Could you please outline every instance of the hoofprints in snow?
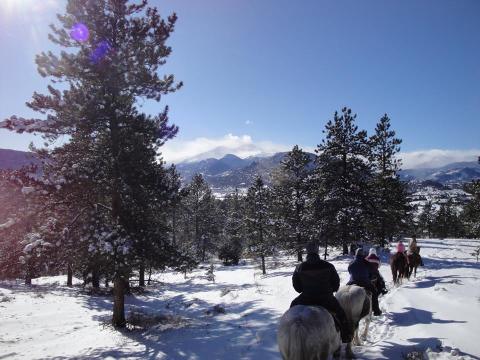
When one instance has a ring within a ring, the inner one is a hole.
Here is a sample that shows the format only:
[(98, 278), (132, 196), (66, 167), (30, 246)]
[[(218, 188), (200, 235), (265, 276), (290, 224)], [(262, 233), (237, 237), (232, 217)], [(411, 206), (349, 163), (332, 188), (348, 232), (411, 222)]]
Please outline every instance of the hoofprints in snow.
[[(198, 269), (185, 280), (182, 275), (170, 272), (155, 274), (156, 283), (144, 295), (128, 296), (127, 311), (134, 321), (147, 317), (134, 329), (122, 332), (113, 331), (108, 325), (111, 314), (111, 298), (103, 296), (90, 296), (79, 287), (71, 289), (62, 286), (66, 279), (62, 277), (38, 278), (32, 288), (12, 282), (1, 282), (0, 287), (0, 310), (2, 317), (0, 328), (0, 359), (65, 359), (74, 357), (79, 359), (106, 358), (143, 359), (148, 358), (173, 359), (280, 359), (276, 342), (276, 329), (278, 320), (296, 294), (291, 285), (291, 274), (296, 264), (291, 258), (270, 258), (268, 264), (270, 268), (268, 275), (262, 276), (259, 269), (250, 264), (234, 267), (215, 266), (215, 284), (205, 278), (206, 269)], [(434, 359), (480, 359), (480, 344), (477, 337), (480, 332), (480, 266), (471, 254), (480, 244), (480, 240), (441, 240), (425, 239), (419, 241), (425, 263), (416, 278), (391, 291), (381, 299), (382, 316), (374, 319), (366, 346), (354, 348), (359, 359), (402, 359), (404, 355), (414, 350), (428, 350), (428, 357)], [(350, 259), (346, 257), (337, 257), (333, 262), (340, 274), (343, 285), (347, 280), (346, 268)], [(385, 254), (381, 271), (391, 287), (391, 276)]]

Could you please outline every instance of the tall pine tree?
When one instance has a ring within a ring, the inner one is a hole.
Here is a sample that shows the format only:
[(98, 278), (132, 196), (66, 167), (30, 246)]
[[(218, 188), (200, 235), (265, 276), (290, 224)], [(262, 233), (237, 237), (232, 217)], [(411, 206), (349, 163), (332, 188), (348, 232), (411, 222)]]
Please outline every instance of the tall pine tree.
[(392, 240), (393, 236), (397, 234), (401, 231), (409, 209), (406, 184), (402, 183), (397, 173), (400, 169), (401, 163), (397, 156), (400, 150), (401, 139), (397, 138), (395, 131), (391, 129), (391, 125), (389, 117), (385, 114), (380, 120), (376, 126), (374, 135), (370, 137), (370, 154), (369, 159), (373, 168), (374, 174), (370, 188), (371, 205), (373, 209), (370, 219), (370, 231), (381, 247), (386, 244), (386, 239)]
[(261, 177), (257, 176), (253, 184), (248, 190), (246, 200), (246, 217), (245, 222), (249, 253), (261, 259), (262, 274), (266, 274), (266, 263), (265, 265), (266, 256), (273, 254), (275, 247), (275, 236), (272, 215), (272, 195), (271, 191), (264, 183)]
[(370, 152), (366, 131), (359, 131), (355, 121), (356, 117), (349, 108), (343, 108), (341, 114), (335, 112), (333, 120), (327, 122), (324, 132), (326, 136), (318, 146), (316, 150), (317, 154), (315, 174), (315, 214), (316, 221), (320, 226), (321, 237), (333, 245), (342, 245), (344, 254), (348, 253), (348, 244), (365, 238), (367, 233), (367, 224), (372, 208), (370, 192), (370, 187), (372, 176), (372, 170), (368, 160)]
[[(112, 265), (114, 276), (114, 308), (112, 321), (115, 327), (125, 327), (124, 302), (124, 289), (131, 270), (149, 254), (160, 254), (147, 252), (144, 246), (163, 247), (161, 239), (163, 226), (155, 221), (165, 188), (163, 184), (164, 171), (156, 158), (159, 146), (176, 134), (178, 128), (168, 125), (167, 110), (154, 117), (139, 113), (136, 101), (141, 98), (160, 102), (162, 95), (175, 91), (182, 85), (175, 82), (173, 75), (159, 76), (158, 71), (172, 51), (165, 43), (175, 26), (176, 14), (163, 21), (156, 8), (147, 8), (147, 1), (130, 5), (127, 0), (106, 0), (84, 1), (68, 0), (65, 15), (58, 16), (61, 26), (52, 25), (51, 42), (69, 50), (56, 55), (51, 52), (39, 54), (36, 60), (40, 74), (53, 80), (46, 95), (35, 93), (28, 104), (33, 110), (46, 115), (46, 119), (27, 119), (12, 117), (0, 123), (1, 127), (20, 132), (38, 132), (52, 142), (65, 134), (70, 141), (51, 153), (53, 166), (48, 176), (61, 180), (64, 174), (69, 173), (66, 188), (70, 193), (65, 198), (72, 210), (82, 212), (83, 221), (91, 221), (82, 238), (93, 239), (88, 249), (108, 259)], [(79, 197), (89, 210), (72, 202)], [(144, 208), (147, 199), (160, 202)], [(63, 91), (54, 87), (61, 82)], [(149, 244), (152, 235), (156, 245)]]
[(296, 145), (291, 151), (287, 153), (273, 179), (273, 191), (277, 217), (277, 226), (283, 237), (283, 246), (287, 249), (296, 253), (298, 261), (302, 261), (302, 251), (308, 241), (312, 235), (312, 204), (311, 197), (312, 181), (311, 177), (313, 160), (310, 155), (305, 152)]

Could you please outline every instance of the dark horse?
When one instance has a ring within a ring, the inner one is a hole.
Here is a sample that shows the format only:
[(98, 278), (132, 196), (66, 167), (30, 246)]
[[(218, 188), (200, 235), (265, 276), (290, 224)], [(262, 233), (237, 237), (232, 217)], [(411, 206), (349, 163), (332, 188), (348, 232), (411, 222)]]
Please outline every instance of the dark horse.
[(408, 275), (408, 267), (407, 258), (404, 253), (400, 253), (398, 252), (392, 256), (390, 260), (390, 264), (393, 278), (393, 281), (395, 285), (400, 284), (402, 278), (409, 276)]
[(412, 252), (408, 252), (408, 279), (412, 275), (412, 271), (414, 274), (415, 279), (418, 266), (421, 265), (423, 266), (421, 257), (419, 253), (420, 252), (420, 248), (419, 246), (417, 252), (410, 253)]

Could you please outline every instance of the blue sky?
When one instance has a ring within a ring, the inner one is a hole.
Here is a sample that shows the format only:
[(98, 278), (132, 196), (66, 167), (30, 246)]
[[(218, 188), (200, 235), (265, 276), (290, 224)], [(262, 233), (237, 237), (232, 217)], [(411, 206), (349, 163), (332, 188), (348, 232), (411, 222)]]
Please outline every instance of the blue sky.
[[(346, 105), (358, 114), (358, 126), (372, 132), (377, 120), (386, 112), (391, 117), (394, 129), (403, 140), (402, 151), (411, 153), (430, 149), (454, 150), (463, 156), (455, 159), (474, 159), (474, 149), (480, 149), (480, 0), (427, 0), (377, 1), (263, 0), (151, 0), (165, 15), (175, 10), (179, 17), (176, 31), (169, 42), (174, 51), (163, 71), (172, 73), (186, 84), (180, 92), (165, 97), (160, 105), (144, 104), (144, 111), (154, 113), (167, 103), (171, 109), (171, 118), (180, 128), (180, 134), (165, 150), (167, 157), (178, 160), (187, 157), (218, 150), (246, 155), (250, 152), (283, 150), (296, 143), (311, 150), (321, 141), (323, 127), (334, 111)], [(46, 38), (49, 24), (65, 2), (61, 0), (0, 0), (0, 41), (3, 54), (0, 58), (0, 119), (13, 115), (33, 116), (24, 105), (34, 91), (44, 90), (46, 82), (35, 71), (34, 54), (51, 47)], [(0, 129), (0, 148), (25, 149), (32, 137), (13, 135)]]

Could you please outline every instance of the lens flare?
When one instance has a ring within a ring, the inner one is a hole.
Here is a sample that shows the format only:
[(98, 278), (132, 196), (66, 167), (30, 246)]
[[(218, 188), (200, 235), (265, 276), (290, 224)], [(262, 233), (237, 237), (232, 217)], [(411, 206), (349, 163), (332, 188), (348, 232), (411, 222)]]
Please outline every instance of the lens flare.
[(112, 48), (109, 42), (104, 40), (98, 43), (95, 49), (92, 53), (90, 57), (91, 61), (95, 64), (97, 64), (102, 61), (105, 56), (112, 50)]
[(77, 23), (71, 28), (70, 35), (73, 39), (80, 42), (84, 42), (88, 40), (89, 36), (89, 31), (86, 25), (82, 23)]

